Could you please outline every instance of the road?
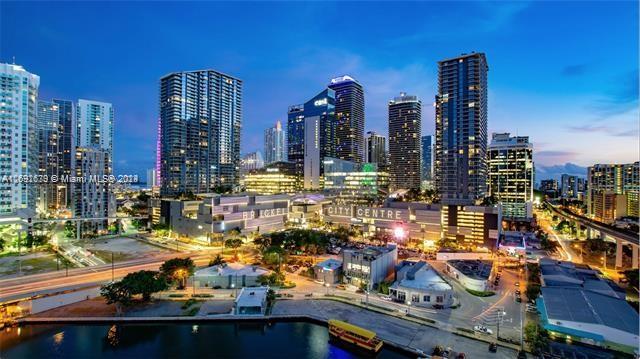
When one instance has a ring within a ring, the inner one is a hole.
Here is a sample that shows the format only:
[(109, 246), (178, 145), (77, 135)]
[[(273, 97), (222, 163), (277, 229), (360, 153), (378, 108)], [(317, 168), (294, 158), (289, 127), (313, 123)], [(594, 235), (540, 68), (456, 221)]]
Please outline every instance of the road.
[[(152, 257), (115, 263), (112, 268), (110, 264), (92, 267), (69, 269), (68, 273), (64, 270), (0, 280), (0, 303), (45, 294), (102, 284), (115, 279), (119, 279), (132, 272), (142, 270), (158, 270), (161, 264), (166, 260), (177, 257), (188, 257), (188, 254), (168, 253)], [(198, 266), (206, 265), (211, 258), (211, 254), (190, 256)]]

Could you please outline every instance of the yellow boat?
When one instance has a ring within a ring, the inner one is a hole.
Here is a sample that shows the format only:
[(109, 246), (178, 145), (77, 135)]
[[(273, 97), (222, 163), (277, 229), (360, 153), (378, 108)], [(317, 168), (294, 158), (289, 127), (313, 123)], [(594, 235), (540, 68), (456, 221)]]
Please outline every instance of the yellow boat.
[(332, 319), (328, 321), (329, 327), (329, 333), (331, 337), (338, 339), (346, 343), (352, 344), (360, 348), (376, 353), (383, 347), (383, 341), (377, 337), (375, 332), (371, 331), (343, 321)]

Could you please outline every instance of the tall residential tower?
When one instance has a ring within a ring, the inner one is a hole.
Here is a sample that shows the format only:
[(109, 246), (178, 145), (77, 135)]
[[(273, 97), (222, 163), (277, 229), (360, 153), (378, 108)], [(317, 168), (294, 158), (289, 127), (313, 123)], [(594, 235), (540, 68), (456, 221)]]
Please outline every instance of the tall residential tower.
[(243, 82), (236, 78), (214, 70), (172, 72), (160, 79), (161, 176), (161, 195), (170, 195), (211, 192), (218, 186), (232, 188), (239, 184), (240, 149), (240, 135), (242, 124), (242, 112)]
[(8, 179), (0, 182), (0, 215), (15, 213), (19, 210), (28, 209), (34, 212), (37, 193), (36, 187), (29, 183), (10, 180), (19, 176), (32, 176), (38, 173), (38, 147), (36, 126), (37, 122), (37, 99), (40, 80), (39, 76), (28, 72), (21, 66), (13, 64), (0, 64), (0, 115), (0, 178)]
[(435, 100), (436, 108), (435, 176), (436, 186), (443, 204), (464, 205), (481, 203), (487, 191), (487, 78), (488, 67), (485, 55), (481, 53), (472, 53), (438, 62), (438, 93)]
[(390, 101), (388, 105), (389, 160), (390, 184), (390, 190), (405, 189), (420, 189), (421, 163), (420, 153), (421, 117), (421, 101), (415, 96), (411, 96), (401, 93), (401, 95)]
[(370, 130), (366, 135), (365, 144), (365, 162), (371, 163), (375, 163), (378, 165), (378, 169), (386, 169), (387, 160), (386, 137)]
[(335, 91), (335, 131), (336, 157), (340, 159), (359, 163), (364, 161), (364, 130), (365, 124), (364, 101), (364, 91), (362, 85), (352, 77), (344, 75), (331, 80), (328, 87)]

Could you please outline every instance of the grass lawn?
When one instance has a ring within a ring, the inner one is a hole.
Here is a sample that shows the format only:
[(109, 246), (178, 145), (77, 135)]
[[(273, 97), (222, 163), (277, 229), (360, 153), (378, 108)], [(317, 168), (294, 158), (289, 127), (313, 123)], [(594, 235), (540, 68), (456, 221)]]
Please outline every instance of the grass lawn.
[[(24, 252), (22, 257), (14, 256), (2, 256), (0, 263), (0, 276), (17, 274), (19, 271), (19, 257), (21, 260), (21, 270), (23, 274), (33, 274), (58, 270), (57, 268), (56, 256), (52, 253), (45, 252), (27, 253), (26, 255)], [(60, 263), (60, 270), (64, 270), (66, 268), (61, 260)], [(74, 267), (71, 263), (68, 268), (72, 268)]]
[(104, 250), (100, 250), (90, 249), (90, 253), (91, 252), (96, 256), (100, 258), (106, 262), (107, 263), (111, 263), (112, 257), (112, 252), (113, 254), (113, 259), (117, 264), (117, 262), (127, 260), (132, 258), (135, 256), (121, 252), (113, 252)]

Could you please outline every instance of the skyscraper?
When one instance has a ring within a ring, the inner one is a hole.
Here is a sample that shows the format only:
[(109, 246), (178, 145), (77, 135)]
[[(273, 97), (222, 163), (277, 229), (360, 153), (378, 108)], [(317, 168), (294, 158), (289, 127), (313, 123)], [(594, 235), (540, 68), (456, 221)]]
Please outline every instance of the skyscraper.
[[(61, 182), (53, 181), (52, 178), (59, 178), (61, 174), (62, 157), (61, 144), (63, 129), (59, 123), (59, 106), (53, 102), (37, 100), (37, 121), (38, 155), (39, 163), (38, 170), (38, 174), (42, 176), (46, 176), (47, 180), (37, 184), (38, 190), (38, 199), (37, 208), (40, 212), (44, 212), (50, 209), (53, 210), (66, 206), (66, 186)], [(59, 185), (62, 185), (59, 190)]]
[(421, 178), (422, 182), (426, 185), (430, 185), (433, 179), (433, 164), (432, 160), (433, 156), (433, 135), (426, 135), (421, 137)]
[(0, 64), (0, 117), (0, 178), (6, 178), (6, 181), (0, 181), (0, 215), (14, 213), (22, 209), (28, 209), (34, 211), (37, 192), (36, 187), (29, 183), (10, 180), (19, 176), (35, 176), (38, 172), (38, 147), (36, 126), (37, 122), (37, 100), (40, 78), (36, 75), (28, 72), (21, 66), (13, 64)]
[(152, 169), (147, 169), (146, 174), (146, 187), (149, 188), (153, 188), (157, 186), (158, 186), (157, 179), (157, 173), (155, 168), (150, 168)]
[(381, 170), (385, 169), (387, 164), (386, 137), (370, 130), (366, 135), (365, 144), (365, 162), (372, 163), (376, 163)]
[[(73, 200), (75, 208), (75, 216), (84, 218), (97, 217), (111, 217), (115, 215), (115, 204), (110, 182), (90, 181), (90, 177), (101, 178), (112, 175), (114, 110), (112, 104), (98, 101), (79, 99), (76, 108), (76, 120), (77, 124), (75, 158), (75, 176), (86, 180), (73, 183)], [(84, 229), (104, 230), (108, 224), (108, 220), (98, 220), (83, 223)]]
[(331, 80), (328, 87), (335, 91), (335, 131), (336, 157), (340, 159), (359, 163), (364, 161), (364, 125), (365, 121), (364, 106), (364, 93), (362, 85), (353, 78), (346, 75)]
[[(69, 100), (53, 99), (52, 102), (58, 106), (58, 123), (62, 132), (59, 141), (59, 150), (62, 155), (59, 171), (61, 175), (72, 176), (75, 172), (75, 148), (77, 143), (76, 134), (77, 127), (76, 118), (76, 112), (74, 102)], [(66, 191), (66, 200), (65, 207), (72, 208), (73, 186), (67, 183), (60, 183), (59, 186), (64, 186)]]
[(231, 188), (239, 184), (240, 149), (240, 136), (242, 121), (242, 95), (243, 84), (241, 80), (214, 70), (201, 70), (170, 73), (160, 79), (161, 175), (161, 195), (175, 195), (188, 192), (197, 193), (211, 192), (217, 186)]
[(508, 219), (527, 220), (533, 218), (533, 187), (534, 179), (533, 146), (529, 141), (529, 137), (523, 136), (511, 137), (509, 133), (494, 133), (488, 149), (489, 171), (489, 192), (496, 200), (502, 204), (503, 217)]
[(435, 176), (436, 186), (443, 204), (477, 204), (483, 200), (487, 191), (487, 77), (488, 67), (485, 55), (481, 53), (473, 53), (438, 62), (438, 93), (435, 98), (436, 110)]
[(421, 101), (415, 96), (411, 96), (401, 93), (399, 97), (396, 97), (388, 103), (389, 149), (389, 154), (390, 184), (391, 190), (404, 189), (420, 189), (420, 183), (421, 164), (420, 151), (421, 117)]
[(266, 129), (264, 135), (264, 156), (265, 164), (267, 165), (272, 163), (286, 161), (287, 159), (285, 144), (285, 133), (281, 126), (281, 122), (278, 120), (275, 126)]
[(327, 157), (334, 157), (335, 151), (335, 92), (327, 88), (302, 105), (289, 106), (287, 133), (288, 161), (294, 162), (296, 174), (304, 177), (306, 188), (319, 188), (319, 177), (322, 172), (322, 158)]
[(264, 167), (265, 163), (262, 155), (260, 151), (255, 151), (246, 154), (242, 157), (241, 162), (241, 172), (246, 173), (250, 171), (260, 169)]

